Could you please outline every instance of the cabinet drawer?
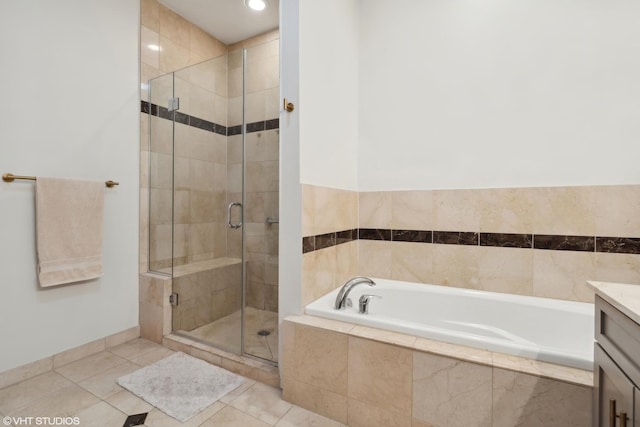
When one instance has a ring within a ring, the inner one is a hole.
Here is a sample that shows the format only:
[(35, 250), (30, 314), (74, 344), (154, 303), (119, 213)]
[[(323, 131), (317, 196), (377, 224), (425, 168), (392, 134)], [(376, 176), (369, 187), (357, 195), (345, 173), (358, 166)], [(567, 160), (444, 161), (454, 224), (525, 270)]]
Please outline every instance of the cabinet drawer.
[(604, 351), (609, 354), (616, 363), (635, 384), (640, 384), (640, 326), (621, 312), (598, 296), (597, 295), (595, 305), (595, 338)]

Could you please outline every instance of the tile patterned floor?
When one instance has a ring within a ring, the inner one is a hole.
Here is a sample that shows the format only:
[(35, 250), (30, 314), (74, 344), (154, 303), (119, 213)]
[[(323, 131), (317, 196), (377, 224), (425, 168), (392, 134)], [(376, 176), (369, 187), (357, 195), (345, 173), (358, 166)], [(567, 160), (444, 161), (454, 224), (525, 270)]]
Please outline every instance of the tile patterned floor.
[(154, 343), (141, 339), (137, 339), (66, 365), (57, 369), (0, 390), (0, 419), (3, 425), (18, 427), (11, 423), (6, 423), (7, 417), (79, 417), (81, 427), (122, 427), (128, 416), (148, 412), (144, 425), (150, 427), (198, 426), (207, 427), (296, 427), (300, 426), (337, 427), (341, 424), (305, 410), (282, 400), (280, 390), (249, 379), (242, 385), (201, 412), (185, 423), (180, 423), (116, 384), (117, 378), (170, 355), (173, 351)]
[[(245, 352), (251, 355), (275, 362), (278, 362), (278, 313), (269, 311), (246, 307), (245, 312)], [(239, 349), (240, 345), (239, 341), (241, 324), (241, 312), (238, 310), (232, 314), (188, 332), (180, 331), (186, 335), (192, 336), (221, 348), (234, 348)], [(258, 335), (258, 331), (268, 331), (270, 335), (264, 336)]]

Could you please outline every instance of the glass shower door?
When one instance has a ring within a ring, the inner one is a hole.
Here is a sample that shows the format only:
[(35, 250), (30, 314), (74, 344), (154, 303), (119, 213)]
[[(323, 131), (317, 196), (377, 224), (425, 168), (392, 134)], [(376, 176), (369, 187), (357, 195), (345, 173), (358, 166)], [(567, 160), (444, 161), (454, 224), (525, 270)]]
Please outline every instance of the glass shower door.
[(226, 55), (174, 72), (173, 115), (174, 136), (173, 213), (173, 292), (175, 296), (172, 317), (174, 332), (237, 354), (241, 353), (243, 277), (242, 250), (242, 174), (238, 175), (235, 170), (242, 166), (242, 159), (235, 163), (229, 156), (227, 134), (227, 60)]
[(278, 206), (279, 198), (279, 41), (275, 40), (264, 44), (243, 50), (243, 67), (239, 70), (230, 69), (230, 73), (243, 71), (243, 86), (245, 171), (244, 188), (246, 202), (245, 217), (245, 251), (246, 269), (244, 339), (244, 353), (274, 362), (278, 361), (278, 242), (279, 220)]

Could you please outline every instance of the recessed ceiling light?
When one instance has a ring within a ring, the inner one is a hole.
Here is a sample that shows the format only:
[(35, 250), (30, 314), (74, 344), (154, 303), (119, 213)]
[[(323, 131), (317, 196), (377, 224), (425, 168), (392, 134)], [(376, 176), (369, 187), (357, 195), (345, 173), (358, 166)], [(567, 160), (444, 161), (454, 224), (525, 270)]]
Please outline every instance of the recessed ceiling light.
[(260, 11), (264, 10), (267, 6), (267, 4), (266, 0), (244, 0), (245, 6), (246, 6), (253, 10)]

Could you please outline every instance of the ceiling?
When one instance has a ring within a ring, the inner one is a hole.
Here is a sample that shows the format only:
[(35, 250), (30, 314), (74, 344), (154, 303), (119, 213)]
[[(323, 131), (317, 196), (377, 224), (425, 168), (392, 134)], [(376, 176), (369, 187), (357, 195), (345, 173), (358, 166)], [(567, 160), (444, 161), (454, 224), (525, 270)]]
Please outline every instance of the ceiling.
[(228, 45), (279, 27), (279, 0), (267, 0), (268, 6), (265, 10), (258, 12), (245, 7), (243, 0), (158, 0), (163, 4), (224, 43)]

